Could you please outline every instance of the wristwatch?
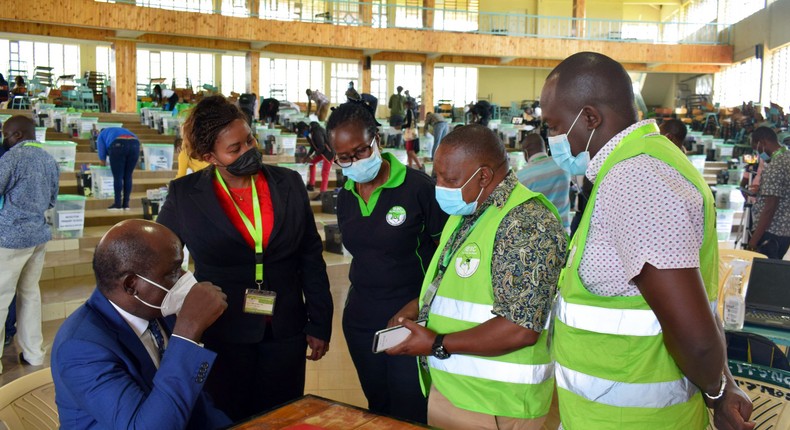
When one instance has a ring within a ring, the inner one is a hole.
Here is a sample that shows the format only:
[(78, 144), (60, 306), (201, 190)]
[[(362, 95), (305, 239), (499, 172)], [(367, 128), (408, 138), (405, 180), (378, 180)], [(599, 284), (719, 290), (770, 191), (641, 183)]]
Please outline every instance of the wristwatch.
[(443, 344), (443, 340), (445, 336), (444, 334), (438, 334), (435, 339), (432, 346), (432, 355), (437, 358), (443, 360), (449, 358), (451, 355), (446, 349)]

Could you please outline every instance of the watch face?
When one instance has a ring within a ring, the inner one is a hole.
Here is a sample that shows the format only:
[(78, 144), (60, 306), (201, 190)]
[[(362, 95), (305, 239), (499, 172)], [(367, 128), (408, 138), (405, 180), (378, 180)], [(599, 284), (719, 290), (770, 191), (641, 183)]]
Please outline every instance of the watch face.
[(436, 358), (441, 359), (446, 359), (450, 357), (450, 354), (448, 353), (443, 345), (440, 345), (433, 350), (433, 354)]

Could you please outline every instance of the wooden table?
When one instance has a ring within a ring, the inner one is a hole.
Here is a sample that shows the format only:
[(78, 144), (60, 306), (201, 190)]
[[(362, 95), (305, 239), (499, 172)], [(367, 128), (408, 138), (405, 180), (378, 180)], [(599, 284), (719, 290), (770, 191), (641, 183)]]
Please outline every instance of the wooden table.
[(269, 430), (281, 429), (300, 430), (351, 430), (355, 429), (366, 430), (401, 430), (424, 429), (429, 427), (419, 425), (372, 413), (366, 410), (339, 402), (312, 395), (307, 395), (231, 428), (240, 430), (244, 429)]

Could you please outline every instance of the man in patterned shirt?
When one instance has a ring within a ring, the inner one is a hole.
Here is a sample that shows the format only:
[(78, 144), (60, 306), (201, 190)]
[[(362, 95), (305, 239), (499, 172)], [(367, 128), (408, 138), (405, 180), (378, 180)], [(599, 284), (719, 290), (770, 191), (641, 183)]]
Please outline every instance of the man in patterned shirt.
[(764, 171), (761, 178), (756, 202), (754, 206), (755, 228), (747, 248), (761, 253), (772, 259), (782, 259), (790, 247), (790, 153), (786, 148), (779, 144), (776, 133), (768, 127), (759, 127), (752, 134), (751, 139), (752, 147), (759, 153), (762, 160), (766, 162)]
[[(434, 168), (438, 179), (436, 194), (440, 207), (451, 216), (445, 226), (438, 249), (427, 271), (420, 297), (407, 305), (391, 320), (391, 324), (404, 324), (412, 335), (387, 353), (421, 356), (423, 388), (429, 392), (428, 423), (439, 428), (458, 429), (541, 428), (550, 405), (553, 390), (552, 365), (548, 352), (546, 325), (559, 273), (563, 264), (567, 238), (556, 211), (545, 197), (524, 187), (509, 168), (504, 147), (496, 135), (485, 126), (471, 125), (457, 129), (446, 136), (437, 150)], [(427, 317), (427, 327), (412, 322)]]
[(714, 202), (709, 187), (683, 154), (661, 134), (654, 121), (638, 121), (631, 81), (623, 66), (600, 53), (584, 52), (572, 55), (551, 71), (542, 90), (541, 103), (554, 160), (573, 175), (584, 174), (592, 187), (586, 190), (590, 201), (569, 246), (568, 263), (560, 278), (552, 341), (561, 420), (566, 429), (656, 428), (700, 430), (708, 426), (707, 406), (714, 409), (717, 429), (749, 429), (755, 424), (743, 422), (751, 416), (752, 404), (731, 378), (720, 324), (711, 308), (716, 298), (718, 265)]

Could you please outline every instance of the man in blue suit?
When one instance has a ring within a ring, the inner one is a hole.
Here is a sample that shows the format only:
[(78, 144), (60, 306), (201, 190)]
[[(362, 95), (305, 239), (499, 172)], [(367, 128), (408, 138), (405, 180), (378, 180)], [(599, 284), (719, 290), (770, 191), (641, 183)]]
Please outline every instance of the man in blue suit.
[(203, 390), (203, 386), (216, 355), (199, 344), (203, 333), (227, 308), (225, 293), (209, 282), (196, 282), (192, 274), (181, 269), (183, 256), (180, 240), (163, 225), (141, 220), (126, 220), (111, 228), (97, 245), (93, 261), (97, 287), (87, 302), (67, 318), (57, 334), (52, 352), (52, 369), (62, 429), (213, 429), (230, 425), (228, 417), (213, 406)]

